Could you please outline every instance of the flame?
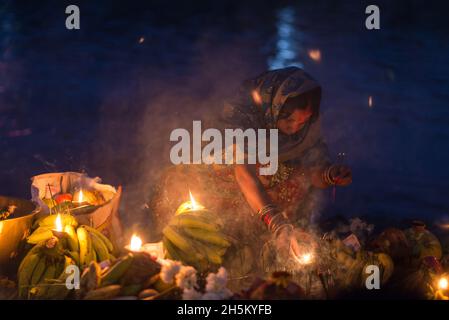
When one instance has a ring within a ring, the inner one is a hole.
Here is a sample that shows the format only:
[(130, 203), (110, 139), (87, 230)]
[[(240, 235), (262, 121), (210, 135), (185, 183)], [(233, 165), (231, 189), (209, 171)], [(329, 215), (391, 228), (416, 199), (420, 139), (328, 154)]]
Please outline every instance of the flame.
[(200, 210), (205, 208), (200, 204), (196, 202), (190, 190), (189, 189), (190, 203), (190, 208), (193, 210)]
[(312, 263), (313, 261), (313, 257), (312, 253), (305, 253), (298, 256), (295, 254), (293, 254), (294, 257), (299, 264), (304, 265), (308, 265)]
[(321, 51), (318, 49), (311, 49), (307, 51), (310, 58), (316, 62), (320, 62), (321, 60)]
[(254, 101), (257, 105), (262, 105), (262, 99), (258, 91), (256, 90), (251, 91), (252, 97)]
[(145, 41), (145, 39), (142, 35), (142, 37), (140, 37), (138, 43), (141, 44)]
[(130, 245), (130, 250), (133, 251), (140, 251), (142, 246), (142, 241), (140, 237), (139, 237), (135, 234), (133, 234), (131, 238)]
[(84, 199), (83, 193), (82, 189), (80, 189), (80, 193), (79, 191), (77, 202), (82, 203)]
[(371, 96), (369, 96), (368, 101), (368, 106), (371, 108), (373, 105), (373, 97)]
[(438, 288), (442, 290), (447, 290), (448, 288), (448, 282), (447, 278), (443, 277), (439, 279), (438, 284)]
[(55, 221), (55, 228), (56, 226), (55, 230), (59, 232), (62, 232), (63, 230), (63, 228), (60, 214), (58, 214)]

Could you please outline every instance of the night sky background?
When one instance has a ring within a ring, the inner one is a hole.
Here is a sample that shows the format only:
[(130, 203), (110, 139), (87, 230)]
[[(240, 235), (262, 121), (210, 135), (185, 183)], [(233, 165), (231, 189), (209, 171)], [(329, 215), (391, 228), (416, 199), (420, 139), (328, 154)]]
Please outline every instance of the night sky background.
[[(322, 216), (338, 214), (381, 220), (423, 219), (431, 223), (441, 222), (449, 216), (449, 23), (447, 19), (448, 6), (441, 1), (230, 1), (17, 1), (3, 0), (0, 7), (0, 194), (30, 199), (30, 176), (52, 171), (85, 171), (91, 176), (100, 176), (105, 183), (124, 186), (122, 213), (128, 222), (136, 223), (142, 215), (141, 208), (160, 169), (169, 163), (169, 132), (178, 127), (190, 128), (192, 121), (215, 114), (241, 81), (269, 69), (293, 65), (301, 66), (321, 83), (323, 88), (322, 117), (324, 134), (334, 159), (339, 152), (347, 153), (345, 162), (353, 168), (353, 185), (337, 191), (337, 202), (328, 204)], [(381, 12), (381, 30), (369, 31), (365, 28), (365, 7), (377, 3)], [(81, 12), (81, 30), (65, 29), (65, 6), (77, 3)], [(316, 59), (317, 49), (322, 57)], [(371, 95), (372, 106), (367, 105)]]

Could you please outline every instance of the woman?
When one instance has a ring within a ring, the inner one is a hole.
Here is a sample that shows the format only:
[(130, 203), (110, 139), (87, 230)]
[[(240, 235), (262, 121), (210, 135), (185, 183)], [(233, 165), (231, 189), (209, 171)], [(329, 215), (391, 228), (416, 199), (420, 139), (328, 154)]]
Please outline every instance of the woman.
[(293, 67), (270, 71), (244, 83), (236, 100), (226, 105), (222, 118), (225, 127), (246, 129), (251, 128), (278, 129), (279, 137), (279, 168), (277, 173), (272, 177), (258, 176), (255, 165), (236, 165), (234, 169), (236, 180), (249, 205), (274, 233), (282, 226), (289, 223), (288, 219), (295, 221), (303, 219), (309, 220), (313, 210), (311, 206), (314, 191), (336, 185), (341, 186), (349, 185), (352, 181), (351, 171), (348, 167), (340, 165), (331, 165), (328, 154), (327, 147), (320, 134), (320, 128), (319, 109), (321, 97), (321, 89), (317, 82), (301, 69)]
[(238, 277), (261, 269), (259, 255), (265, 242), (272, 238), (264, 229), (263, 224), (277, 237), (282, 237), (289, 233), (291, 226), (304, 226), (309, 224), (314, 213), (318, 210), (319, 198), (319, 190), (334, 186), (346, 186), (352, 182), (351, 170), (347, 166), (331, 165), (326, 144), (321, 137), (319, 110), (321, 95), (321, 89), (318, 83), (300, 68), (292, 67), (283, 69), (268, 71), (255, 78), (245, 81), (234, 99), (226, 103), (219, 120), (221, 128), (262, 129), (278, 129), (279, 140), (278, 171), (272, 176), (258, 176), (258, 165), (201, 165), (177, 166), (168, 170), (164, 176), (151, 203), (156, 224), (159, 231), (167, 221), (167, 212), (173, 212), (188, 192), (187, 187), (210, 209), (221, 214), (226, 224), (226, 230), (235, 240), (235, 247), (226, 264), (231, 274)]

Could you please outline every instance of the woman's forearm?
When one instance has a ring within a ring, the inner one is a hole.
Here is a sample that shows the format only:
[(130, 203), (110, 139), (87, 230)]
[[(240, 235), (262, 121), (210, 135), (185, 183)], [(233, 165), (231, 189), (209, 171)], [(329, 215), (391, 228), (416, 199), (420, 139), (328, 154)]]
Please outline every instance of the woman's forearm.
[(234, 170), (236, 179), (248, 203), (255, 213), (257, 212), (263, 207), (270, 203), (270, 200), (262, 184), (258, 178), (256, 174), (256, 167), (253, 165), (236, 165)]

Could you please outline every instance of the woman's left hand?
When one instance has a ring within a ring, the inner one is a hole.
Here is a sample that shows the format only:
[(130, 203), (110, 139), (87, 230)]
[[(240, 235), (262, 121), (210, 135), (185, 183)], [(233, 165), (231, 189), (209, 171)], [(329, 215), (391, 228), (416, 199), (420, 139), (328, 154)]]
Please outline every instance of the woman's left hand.
[(339, 186), (346, 186), (351, 184), (352, 182), (352, 172), (350, 168), (346, 166), (342, 165), (333, 165), (331, 169), (330, 170), (330, 175), (335, 184)]

